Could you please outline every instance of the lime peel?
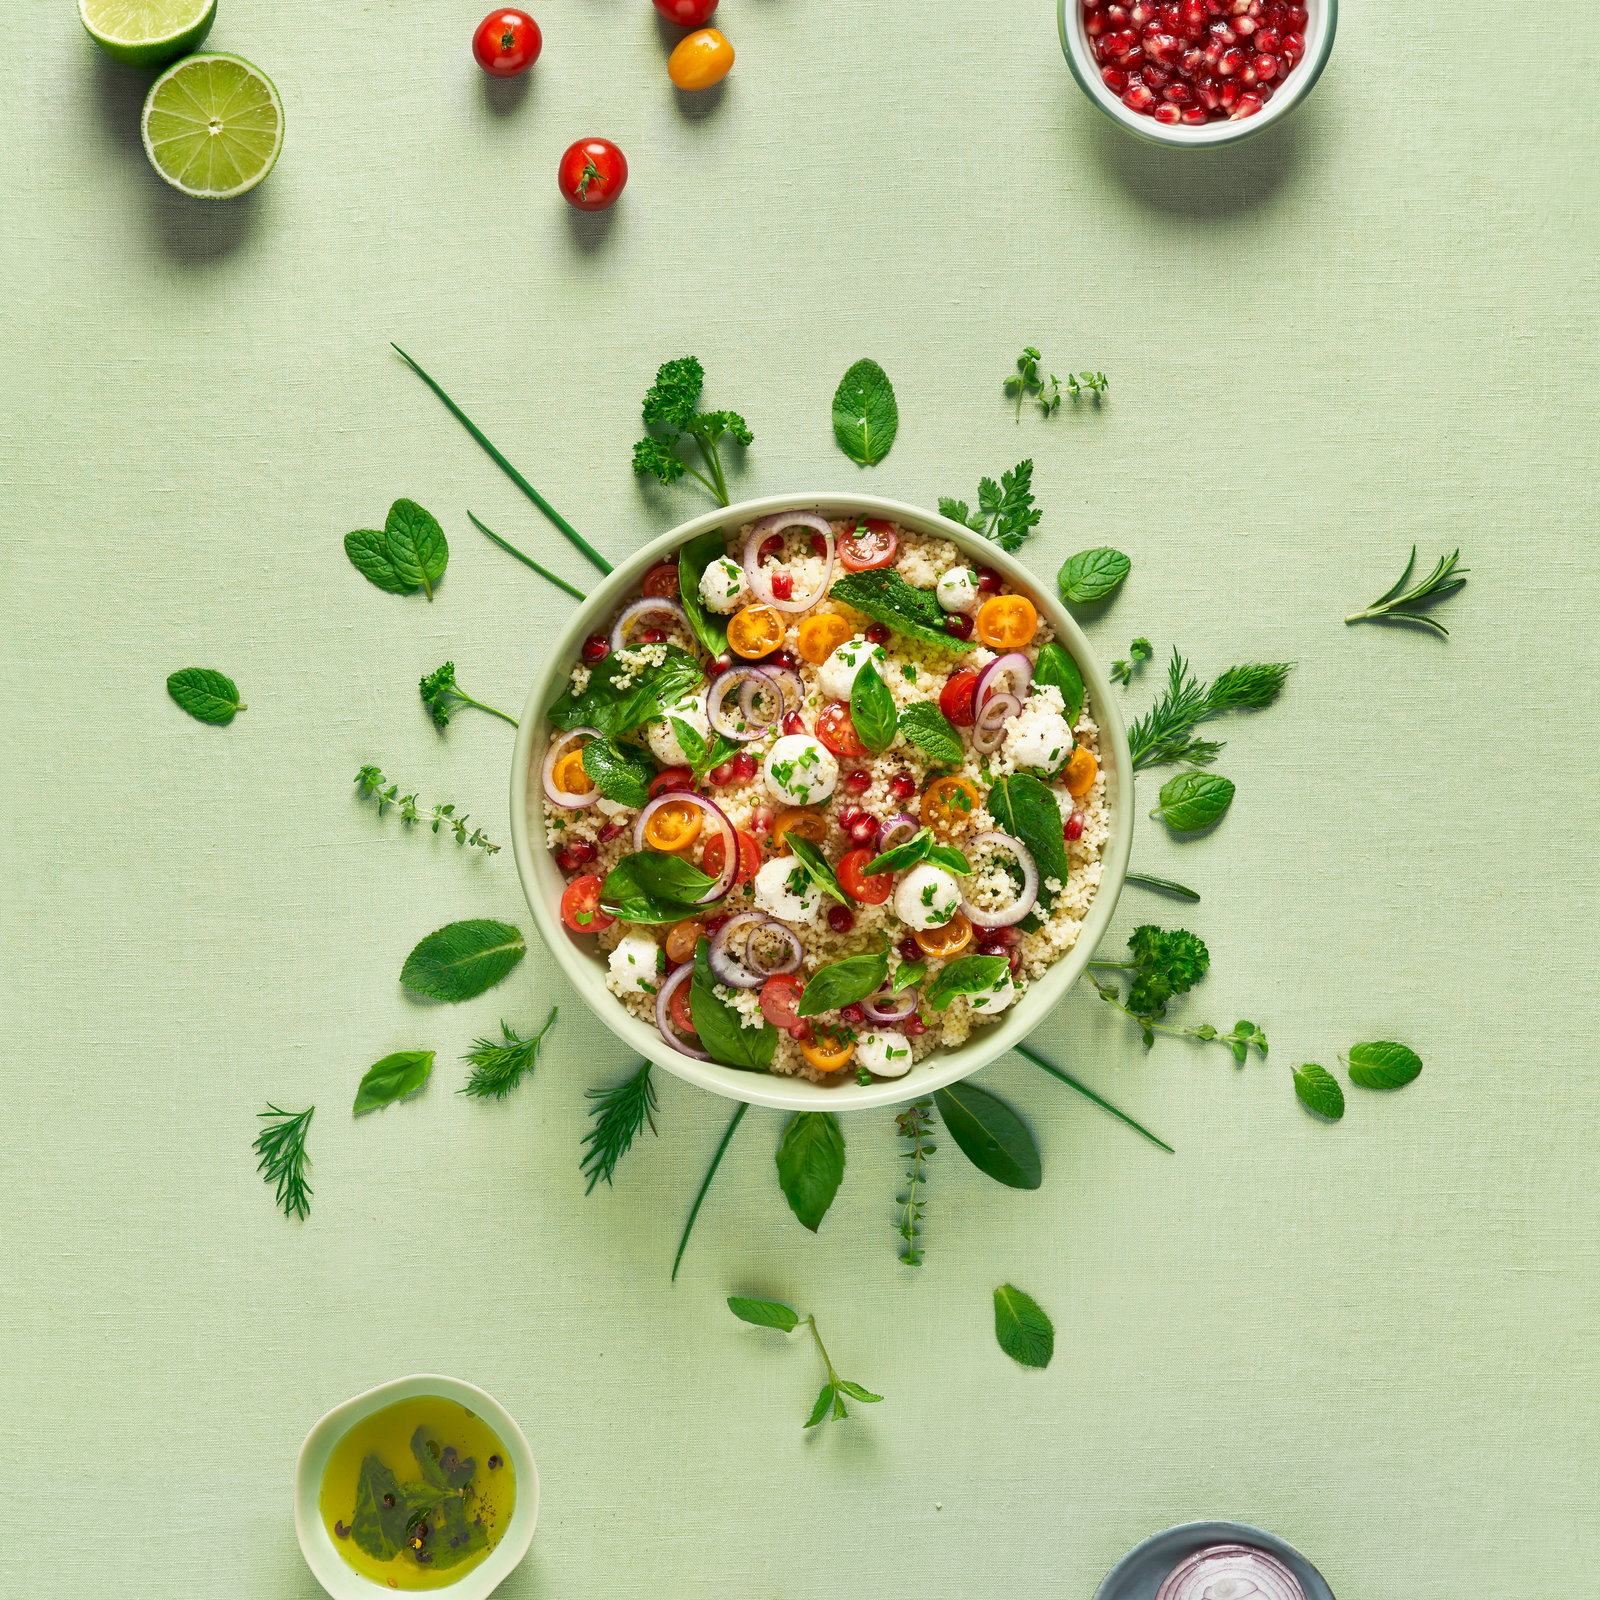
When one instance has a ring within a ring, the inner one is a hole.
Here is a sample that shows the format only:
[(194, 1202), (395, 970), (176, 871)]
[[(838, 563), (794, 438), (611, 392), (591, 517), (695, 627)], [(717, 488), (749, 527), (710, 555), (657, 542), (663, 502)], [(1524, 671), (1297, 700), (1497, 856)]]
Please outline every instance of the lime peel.
[(217, 0), (79, 0), (80, 19), (88, 33), (106, 53), (123, 64), (144, 67), (160, 67), (199, 48), (208, 35), (215, 19)]

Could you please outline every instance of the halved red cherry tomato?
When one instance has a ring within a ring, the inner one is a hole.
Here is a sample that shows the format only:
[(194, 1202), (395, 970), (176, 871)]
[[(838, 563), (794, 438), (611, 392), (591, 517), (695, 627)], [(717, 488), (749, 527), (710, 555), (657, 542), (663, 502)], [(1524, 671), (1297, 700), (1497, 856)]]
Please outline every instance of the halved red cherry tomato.
[(649, 798), (655, 798), (662, 793), (673, 790), (683, 790), (688, 791), (693, 789), (693, 775), (691, 769), (685, 766), (668, 767), (657, 773), (650, 783), (648, 789)]
[(835, 701), (828, 704), (818, 716), (815, 725), (815, 736), (834, 755), (855, 758), (865, 756), (868, 752), (855, 730), (849, 705), (842, 701)]
[(779, 974), (768, 978), (760, 991), (760, 1005), (765, 1019), (775, 1027), (793, 1031), (801, 1024), (797, 1009), (803, 986), (802, 981), (792, 974)]
[(563, 892), (560, 903), (560, 911), (563, 921), (568, 928), (577, 933), (596, 933), (611, 925), (615, 919), (600, 909), (601, 877), (588, 875), (572, 881)]
[(879, 519), (867, 519), (857, 526), (856, 530), (837, 539), (836, 552), (841, 563), (850, 571), (861, 571), (881, 567), (893, 560), (897, 550), (897, 536), (890, 522)]
[(538, 26), (526, 12), (512, 9), (496, 9), (485, 18), (473, 36), (473, 53), (483, 71), (497, 78), (513, 77), (527, 70), (538, 60), (542, 47), (542, 37)]
[(946, 719), (956, 726), (973, 726), (975, 718), (974, 695), (979, 673), (974, 670), (963, 670), (953, 675), (947, 682), (940, 694), (940, 708)]
[(647, 597), (676, 599), (679, 595), (680, 571), (677, 561), (659, 564), (648, 571), (643, 581), (642, 594)]
[[(744, 829), (736, 830), (738, 849), (738, 864), (733, 883), (735, 887), (752, 879), (759, 868), (761, 860), (760, 847), (754, 835)], [(714, 878), (720, 877), (725, 864), (725, 843), (718, 831), (709, 838), (703, 849), (701, 871)]]
[(683, 981), (674, 991), (669, 1002), (669, 1013), (674, 1026), (687, 1035), (698, 1037), (694, 1024), (690, 1003), (690, 981)]
[(863, 904), (878, 905), (887, 900), (893, 888), (893, 873), (887, 872), (867, 876), (863, 870), (868, 862), (875, 858), (877, 851), (869, 848), (857, 848), (846, 853), (838, 862), (837, 875), (841, 886), (850, 897)]
[(558, 165), (558, 186), (564, 198), (578, 210), (597, 211), (609, 207), (620, 195), (627, 181), (628, 171), (627, 162), (619, 148), (610, 140), (602, 138), (585, 138), (575, 142), (564, 152)]

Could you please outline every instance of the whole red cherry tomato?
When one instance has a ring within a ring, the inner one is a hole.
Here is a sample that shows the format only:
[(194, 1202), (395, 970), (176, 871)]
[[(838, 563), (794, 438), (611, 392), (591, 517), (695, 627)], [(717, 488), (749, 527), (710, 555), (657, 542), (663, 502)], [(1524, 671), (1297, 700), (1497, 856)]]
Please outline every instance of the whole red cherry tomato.
[(655, 7), (668, 21), (683, 27), (696, 28), (703, 27), (717, 9), (718, 0), (654, 0)]
[(625, 186), (628, 174), (627, 162), (619, 148), (608, 139), (596, 137), (577, 140), (564, 152), (558, 167), (558, 185), (564, 198), (577, 209), (585, 211), (603, 210), (613, 204)]
[(897, 548), (897, 536), (890, 522), (878, 519), (865, 519), (853, 532), (840, 537), (836, 542), (836, 549), (841, 563), (850, 571), (863, 571), (884, 566), (894, 558)]
[(542, 49), (542, 35), (535, 21), (525, 12), (512, 9), (496, 9), (489, 14), (479, 26), (473, 38), (473, 53), (480, 67), (491, 76), (505, 78), (516, 76), (527, 70), (537, 61)]

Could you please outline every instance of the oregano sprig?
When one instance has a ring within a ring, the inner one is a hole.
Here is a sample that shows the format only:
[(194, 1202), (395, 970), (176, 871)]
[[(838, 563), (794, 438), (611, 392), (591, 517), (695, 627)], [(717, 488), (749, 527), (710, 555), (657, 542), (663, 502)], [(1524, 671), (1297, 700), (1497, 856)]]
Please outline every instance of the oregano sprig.
[(257, 1170), (268, 1184), (276, 1184), (276, 1202), (287, 1216), (297, 1216), (303, 1220), (309, 1215), (312, 1189), (303, 1176), (309, 1159), (305, 1152), (306, 1137), (315, 1107), (296, 1113), (284, 1111), (269, 1102), (267, 1110), (257, 1115), (269, 1123), (260, 1133), (251, 1148), (261, 1157)]
[(920, 1226), (925, 1199), (920, 1191), (927, 1181), (924, 1172), (925, 1163), (938, 1146), (929, 1138), (933, 1125), (933, 1101), (924, 1097), (895, 1117), (899, 1137), (910, 1144), (910, 1149), (903, 1153), (911, 1164), (906, 1176), (906, 1193), (897, 1196), (897, 1204), (903, 1208), (896, 1229), (907, 1244), (899, 1259), (908, 1265), (922, 1265), (923, 1251), (920, 1242)]
[(399, 796), (397, 785), (389, 782), (377, 766), (363, 764), (354, 781), (361, 786), (361, 796), (365, 798), (377, 795), (379, 803), (379, 816), (391, 804), (399, 809), (402, 823), (428, 823), (435, 834), (446, 825), (452, 830), (458, 842), (485, 850), (489, 854), (498, 853), (501, 847), (491, 842), (481, 828), (474, 828), (469, 835), (466, 826), (470, 814), (463, 813), (458, 816), (454, 805), (436, 805), (427, 814), (418, 807), (416, 794)]
[[(1031, 398), (1038, 404), (1044, 417), (1048, 417), (1060, 407), (1063, 383), (1052, 373), (1046, 381), (1040, 374), (1041, 351), (1031, 346), (1024, 349), (1016, 364), (1016, 373), (1006, 378), (1003, 384), (1004, 394), (1016, 398), (1016, 420), (1020, 423), (1020, 412), (1024, 398)], [(1097, 400), (1108, 389), (1108, 380), (1103, 372), (1084, 371), (1074, 374), (1069, 372), (1064, 386), (1074, 401), (1086, 394)]]
[(467, 1084), (457, 1092), (480, 1098), (504, 1099), (536, 1065), (540, 1046), (557, 1019), (558, 1008), (553, 1006), (545, 1024), (538, 1032), (526, 1038), (520, 1036), (502, 1020), (500, 1025), (504, 1041), (498, 1043), (490, 1038), (478, 1038), (463, 1059), (472, 1064), (473, 1071)]
[(451, 714), (461, 704), (469, 704), (498, 717), (515, 727), (519, 726), (516, 718), (476, 699), (460, 689), (456, 683), (453, 663), (447, 660), (437, 669), (420, 680), (419, 686), (421, 697), (430, 710), (435, 725), (442, 729), (448, 725)]
[(630, 1150), (635, 1138), (647, 1122), (653, 1134), (659, 1134), (653, 1118), (657, 1103), (652, 1076), (652, 1064), (646, 1059), (634, 1074), (607, 1089), (586, 1091), (586, 1098), (597, 1102), (590, 1112), (594, 1124), (582, 1140), (586, 1152), (580, 1164), (582, 1172), (589, 1180), (585, 1193), (589, 1194), (602, 1178), (611, 1185), (616, 1164)]

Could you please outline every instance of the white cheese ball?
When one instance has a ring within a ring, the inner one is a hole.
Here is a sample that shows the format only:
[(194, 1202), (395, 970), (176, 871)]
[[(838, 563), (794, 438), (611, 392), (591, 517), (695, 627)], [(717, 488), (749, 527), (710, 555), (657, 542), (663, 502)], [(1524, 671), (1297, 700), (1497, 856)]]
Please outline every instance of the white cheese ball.
[(833, 794), (838, 778), (838, 763), (820, 742), (808, 735), (795, 734), (781, 737), (775, 742), (764, 764), (765, 783), (772, 796), (790, 806), (819, 805)]
[(750, 598), (742, 567), (728, 557), (721, 557), (708, 564), (701, 577), (699, 588), (700, 597), (708, 609), (719, 614), (730, 614), (748, 602)]
[[(688, 756), (683, 750), (669, 721), (664, 719), (650, 723), (647, 729), (647, 741), (652, 752), (665, 766), (689, 765)], [(709, 738), (709, 723), (697, 695), (690, 693), (669, 708), (669, 715), (677, 717), (691, 727), (703, 738)]]
[(629, 935), (624, 937), (610, 954), (609, 967), (612, 990), (621, 993), (654, 993), (659, 986), (660, 948), (647, 936)]
[(1054, 772), (1068, 757), (1074, 746), (1073, 735), (1064, 717), (1053, 711), (1034, 710), (1030, 703), (1018, 716), (1006, 719), (1004, 726), (1007, 736), (1005, 751), (1015, 768), (1036, 768)]
[(975, 574), (970, 568), (955, 567), (948, 570), (939, 578), (935, 591), (938, 602), (945, 612), (969, 614), (976, 610), (981, 600)]
[(847, 641), (838, 646), (820, 666), (817, 673), (817, 686), (825, 697), (848, 702), (856, 677), (869, 660), (881, 671), (886, 655), (884, 649), (858, 637)]
[(753, 880), (755, 907), (786, 923), (809, 923), (814, 921), (822, 901), (822, 892), (796, 856), (774, 857), (761, 867)]
[(1001, 1011), (1013, 1004), (1018, 997), (1018, 992), (1012, 981), (1011, 973), (1008, 969), (992, 988), (977, 992), (967, 996), (973, 1009), (987, 1015)]
[(938, 867), (924, 863), (912, 868), (901, 881), (895, 892), (895, 912), (901, 921), (916, 930), (942, 926), (950, 921), (959, 909), (960, 895), (955, 878), (948, 872)]
[(901, 1077), (909, 1071), (913, 1063), (911, 1046), (905, 1036), (897, 1032), (869, 1032), (859, 1037), (856, 1044), (856, 1063), (876, 1076), (894, 1078)]

